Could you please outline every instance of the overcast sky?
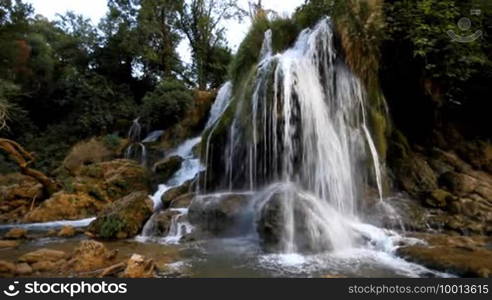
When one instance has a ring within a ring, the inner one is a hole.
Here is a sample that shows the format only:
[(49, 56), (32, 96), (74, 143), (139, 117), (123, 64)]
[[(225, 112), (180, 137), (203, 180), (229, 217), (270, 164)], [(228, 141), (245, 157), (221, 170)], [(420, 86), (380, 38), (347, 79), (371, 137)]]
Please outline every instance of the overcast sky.
[[(68, 11), (73, 11), (78, 14), (81, 14), (92, 19), (93, 23), (97, 25), (99, 21), (105, 14), (107, 10), (107, 0), (26, 0), (26, 2), (31, 3), (35, 9), (37, 14), (41, 14), (50, 19), (54, 19), (57, 14), (63, 14)], [(228, 30), (227, 35), (230, 47), (235, 51), (249, 29), (249, 19), (246, 18), (242, 24), (235, 22), (228, 22), (226, 26)], [(263, 7), (274, 10), (281, 15), (289, 15), (300, 5), (305, 2), (303, 0), (263, 0)], [(183, 43), (178, 50), (183, 59), (188, 62), (190, 61), (189, 51), (186, 43)], [(247, 10), (248, 6), (248, 0), (238, 0), (239, 5), (243, 8)]]

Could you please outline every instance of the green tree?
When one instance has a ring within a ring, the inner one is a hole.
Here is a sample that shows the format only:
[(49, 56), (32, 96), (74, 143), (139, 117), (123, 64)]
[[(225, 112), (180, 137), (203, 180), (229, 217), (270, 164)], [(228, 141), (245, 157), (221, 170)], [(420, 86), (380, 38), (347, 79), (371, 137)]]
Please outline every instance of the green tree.
[(179, 15), (179, 23), (180, 29), (186, 36), (191, 47), (193, 58), (193, 70), (199, 89), (207, 89), (210, 85), (210, 71), (216, 69), (209, 65), (210, 63), (209, 58), (219, 55), (213, 52), (226, 49), (225, 40), (225, 35), (226, 29), (222, 22), (228, 20), (235, 18), (240, 19), (246, 15), (246, 12), (240, 8), (234, 0), (226, 0), (222, 1), (214, 0), (192, 0), (183, 2)]
[(183, 0), (142, 0), (137, 19), (138, 23), (137, 30), (141, 47), (138, 57), (144, 70), (144, 74), (158, 78), (171, 78), (178, 74), (182, 74), (183, 70), (179, 56), (176, 51), (179, 45), (181, 38), (177, 28), (178, 13), (178, 9), (182, 4)]

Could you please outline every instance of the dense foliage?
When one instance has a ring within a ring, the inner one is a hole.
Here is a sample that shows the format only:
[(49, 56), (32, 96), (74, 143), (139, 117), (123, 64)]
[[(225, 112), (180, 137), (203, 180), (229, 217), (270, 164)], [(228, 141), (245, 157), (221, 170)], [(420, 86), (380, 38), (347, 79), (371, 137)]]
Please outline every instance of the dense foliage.
[[(252, 27), (233, 58), (225, 37), (225, 20), (242, 20), (246, 15), (233, 0), (108, 0), (108, 12), (97, 26), (87, 19), (70, 11), (52, 21), (36, 14), (32, 7), (21, 0), (0, 1), (0, 125), (2, 137), (13, 139), (38, 154), (37, 166), (51, 171), (73, 143), (90, 137), (111, 135), (124, 137), (132, 120), (140, 115), (144, 124), (157, 129), (165, 129), (174, 125), (192, 104), (194, 88), (213, 89), (219, 87), (229, 76), (236, 82), (249, 74), (257, 61), (266, 30), (271, 29), (273, 33), (273, 51), (280, 52), (292, 45), (303, 28), (313, 26), (320, 18), (329, 15), (336, 28), (339, 48), (349, 65), (367, 84), (371, 103), (379, 111), (383, 110), (380, 99), (385, 94), (395, 123), (408, 136), (425, 136), (444, 120), (456, 122), (482, 136), (491, 136), (486, 114), (490, 111), (489, 88), (492, 77), (491, 6), (484, 0), (459, 1), (455, 0), (306, 0), (290, 18), (281, 17), (259, 6), (251, 13)], [(469, 43), (454, 42), (448, 32), (466, 36), (481, 29), (480, 39)], [(191, 63), (184, 62), (176, 50), (184, 40), (189, 44), (192, 55)], [(467, 31), (459, 27), (458, 22), (463, 16), (470, 19), (472, 27)], [(384, 120), (383, 116), (371, 112), (373, 119)], [(373, 127), (388, 128), (380, 122)]]
[[(2, 137), (13, 139), (37, 154), (37, 168), (52, 172), (71, 146), (80, 140), (94, 136), (118, 135), (124, 138), (132, 120), (141, 114), (143, 123), (163, 130), (177, 122), (192, 102), (194, 88), (217, 88), (225, 80), (231, 55), (224, 37), (225, 30), (222, 20), (241, 16), (243, 12), (232, 2), (207, 0), (187, 1), (165, 0), (108, 0), (108, 12), (97, 27), (90, 20), (71, 12), (59, 16), (53, 21), (36, 14), (30, 5), (20, 0), (0, 1), (0, 125)], [(185, 64), (177, 52), (178, 47), (185, 38), (189, 41), (193, 55), (192, 65)]]

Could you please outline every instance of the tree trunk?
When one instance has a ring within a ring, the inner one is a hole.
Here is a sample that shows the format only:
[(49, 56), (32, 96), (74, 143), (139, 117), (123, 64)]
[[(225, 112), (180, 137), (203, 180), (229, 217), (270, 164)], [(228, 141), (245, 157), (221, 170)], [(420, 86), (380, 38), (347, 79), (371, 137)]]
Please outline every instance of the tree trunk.
[(29, 165), (35, 161), (34, 157), (32, 153), (27, 152), (24, 148), (14, 141), (0, 138), (0, 149), (7, 153), (8, 157), (13, 161), (18, 164), (22, 174), (33, 178), (39, 182), (43, 187), (45, 192), (48, 197), (59, 191), (61, 188), (57, 182), (51, 179), (43, 173), (34, 169), (30, 168), (29, 169)]

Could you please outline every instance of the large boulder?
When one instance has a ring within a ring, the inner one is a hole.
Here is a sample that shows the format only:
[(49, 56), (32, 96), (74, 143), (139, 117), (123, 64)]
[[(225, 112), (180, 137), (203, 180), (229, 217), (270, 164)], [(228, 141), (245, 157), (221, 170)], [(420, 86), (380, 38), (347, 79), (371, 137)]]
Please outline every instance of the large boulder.
[(166, 211), (161, 211), (156, 214), (152, 216), (151, 220), (148, 222), (151, 222), (152, 226), (150, 229), (152, 231), (152, 235), (157, 236), (166, 236), (168, 235), (172, 225), (173, 218), (177, 217), (180, 213), (179, 211), (171, 210), (164, 210)]
[[(272, 193), (268, 193), (263, 200), (263, 204), (257, 207), (256, 229), (259, 236), (262, 248), (268, 252), (279, 252), (288, 251), (294, 249), (297, 251), (307, 253), (318, 253), (332, 250), (334, 241), (326, 237), (331, 236), (330, 231), (337, 230), (333, 227), (345, 227), (349, 226), (336, 210), (327, 205), (323, 205), (319, 204), (319, 200), (313, 195), (298, 192), (298, 189), (294, 186), (288, 186), (276, 190)], [(346, 240), (347, 236), (340, 236), (339, 239)], [(362, 232), (358, 238), (363, 238)]]
[(216, 235), (234, 234), (235, 225), (240, 222), (245, 213), (247, 207), (250, 202), (249, 196), (242, 194), (234, 194), (221, 194), (196, 197), (191, 204), (188, 215), (189, 221), (203, 231)]
[(23, 219), (24, 222), (44, 222), (60, 220), (72, 220), (86, 218), (95, 216), (111, 203), (135, 191), (145, 191), (147, 194), (150, 190), (150, 176), (146, 169), (135, 162), (128, 160), (115, 160), (82, 167), (77, 177), (71, 179), (71, 181), (66, 183), (64, 190), (58, 193), (54, 194), (51, 198), (44, 201), (36, 208), (25, 215)]
[(76, 191), (84, 192), (99, 200), (110, 202), (117, 200), (135, 191), (143, 191), (150, 192), (150, 174), (147, 169), (136, 162), (130, 160), (120, 159), (107, 162), (104, 162), (83, 167), (80, 172), (73, 185)]
[(153, 168), (155, 173), (154, 181), (158, 183), (164, 183), (168, 181), (181, 167), (184, 160), (181, 156), (172, 156), (164, 159), (156, 163)]
[(190, 207), (191, 203), (192, 203), (194, 198), (196, 197), (196, 193), (188, 193), (178, 197), (171, 201), (169, 208), (186, 208)]
[(153, 210), (153, 203), (146, 192), (136, 192), (129, 195), (105, 208), (105, 210), (89, 225), (89, 232), (100, 238), (109, 239), (125, 239), (137, 235), (141, 230), (146, 222), (152, 214)]
[(46, 222), (60, 220), (73, 220), (91, 217), (95, 215), (104, 208), (107, 204), (106, 202), (98, 200), (84, 193), (78, 193), (70, 194), (72, 193), (59, 192), (51, 197), (51, 198), (43, 202), (36, 208), (32, 211), (26, 214), (23, 221), (27, 223)]
[[(285, 197), (294, 197), (293, 204), (293, 212), (292, 216), (294, 226), (292, 234), (294, 243), (299, 251), (307, 252), (311, 251), (315, 251), (313, 241), (308, 239), (306, 225), (308, 220), (302, 205), (302, 199), (295, 193), (291, 193), (277, 192), (269, 199), (261, 209), (259, 218), (257, 220), (256, 228), (261, 241), (261, 245), (264, 250), (268, 252), (281, 252), (287, 247), (286, 232), (287, 221), (286, 217), (285, 204), (289, 200)], [(315, 244), (317, 242), (322, 247), (322, 241), (314, 241)]]

